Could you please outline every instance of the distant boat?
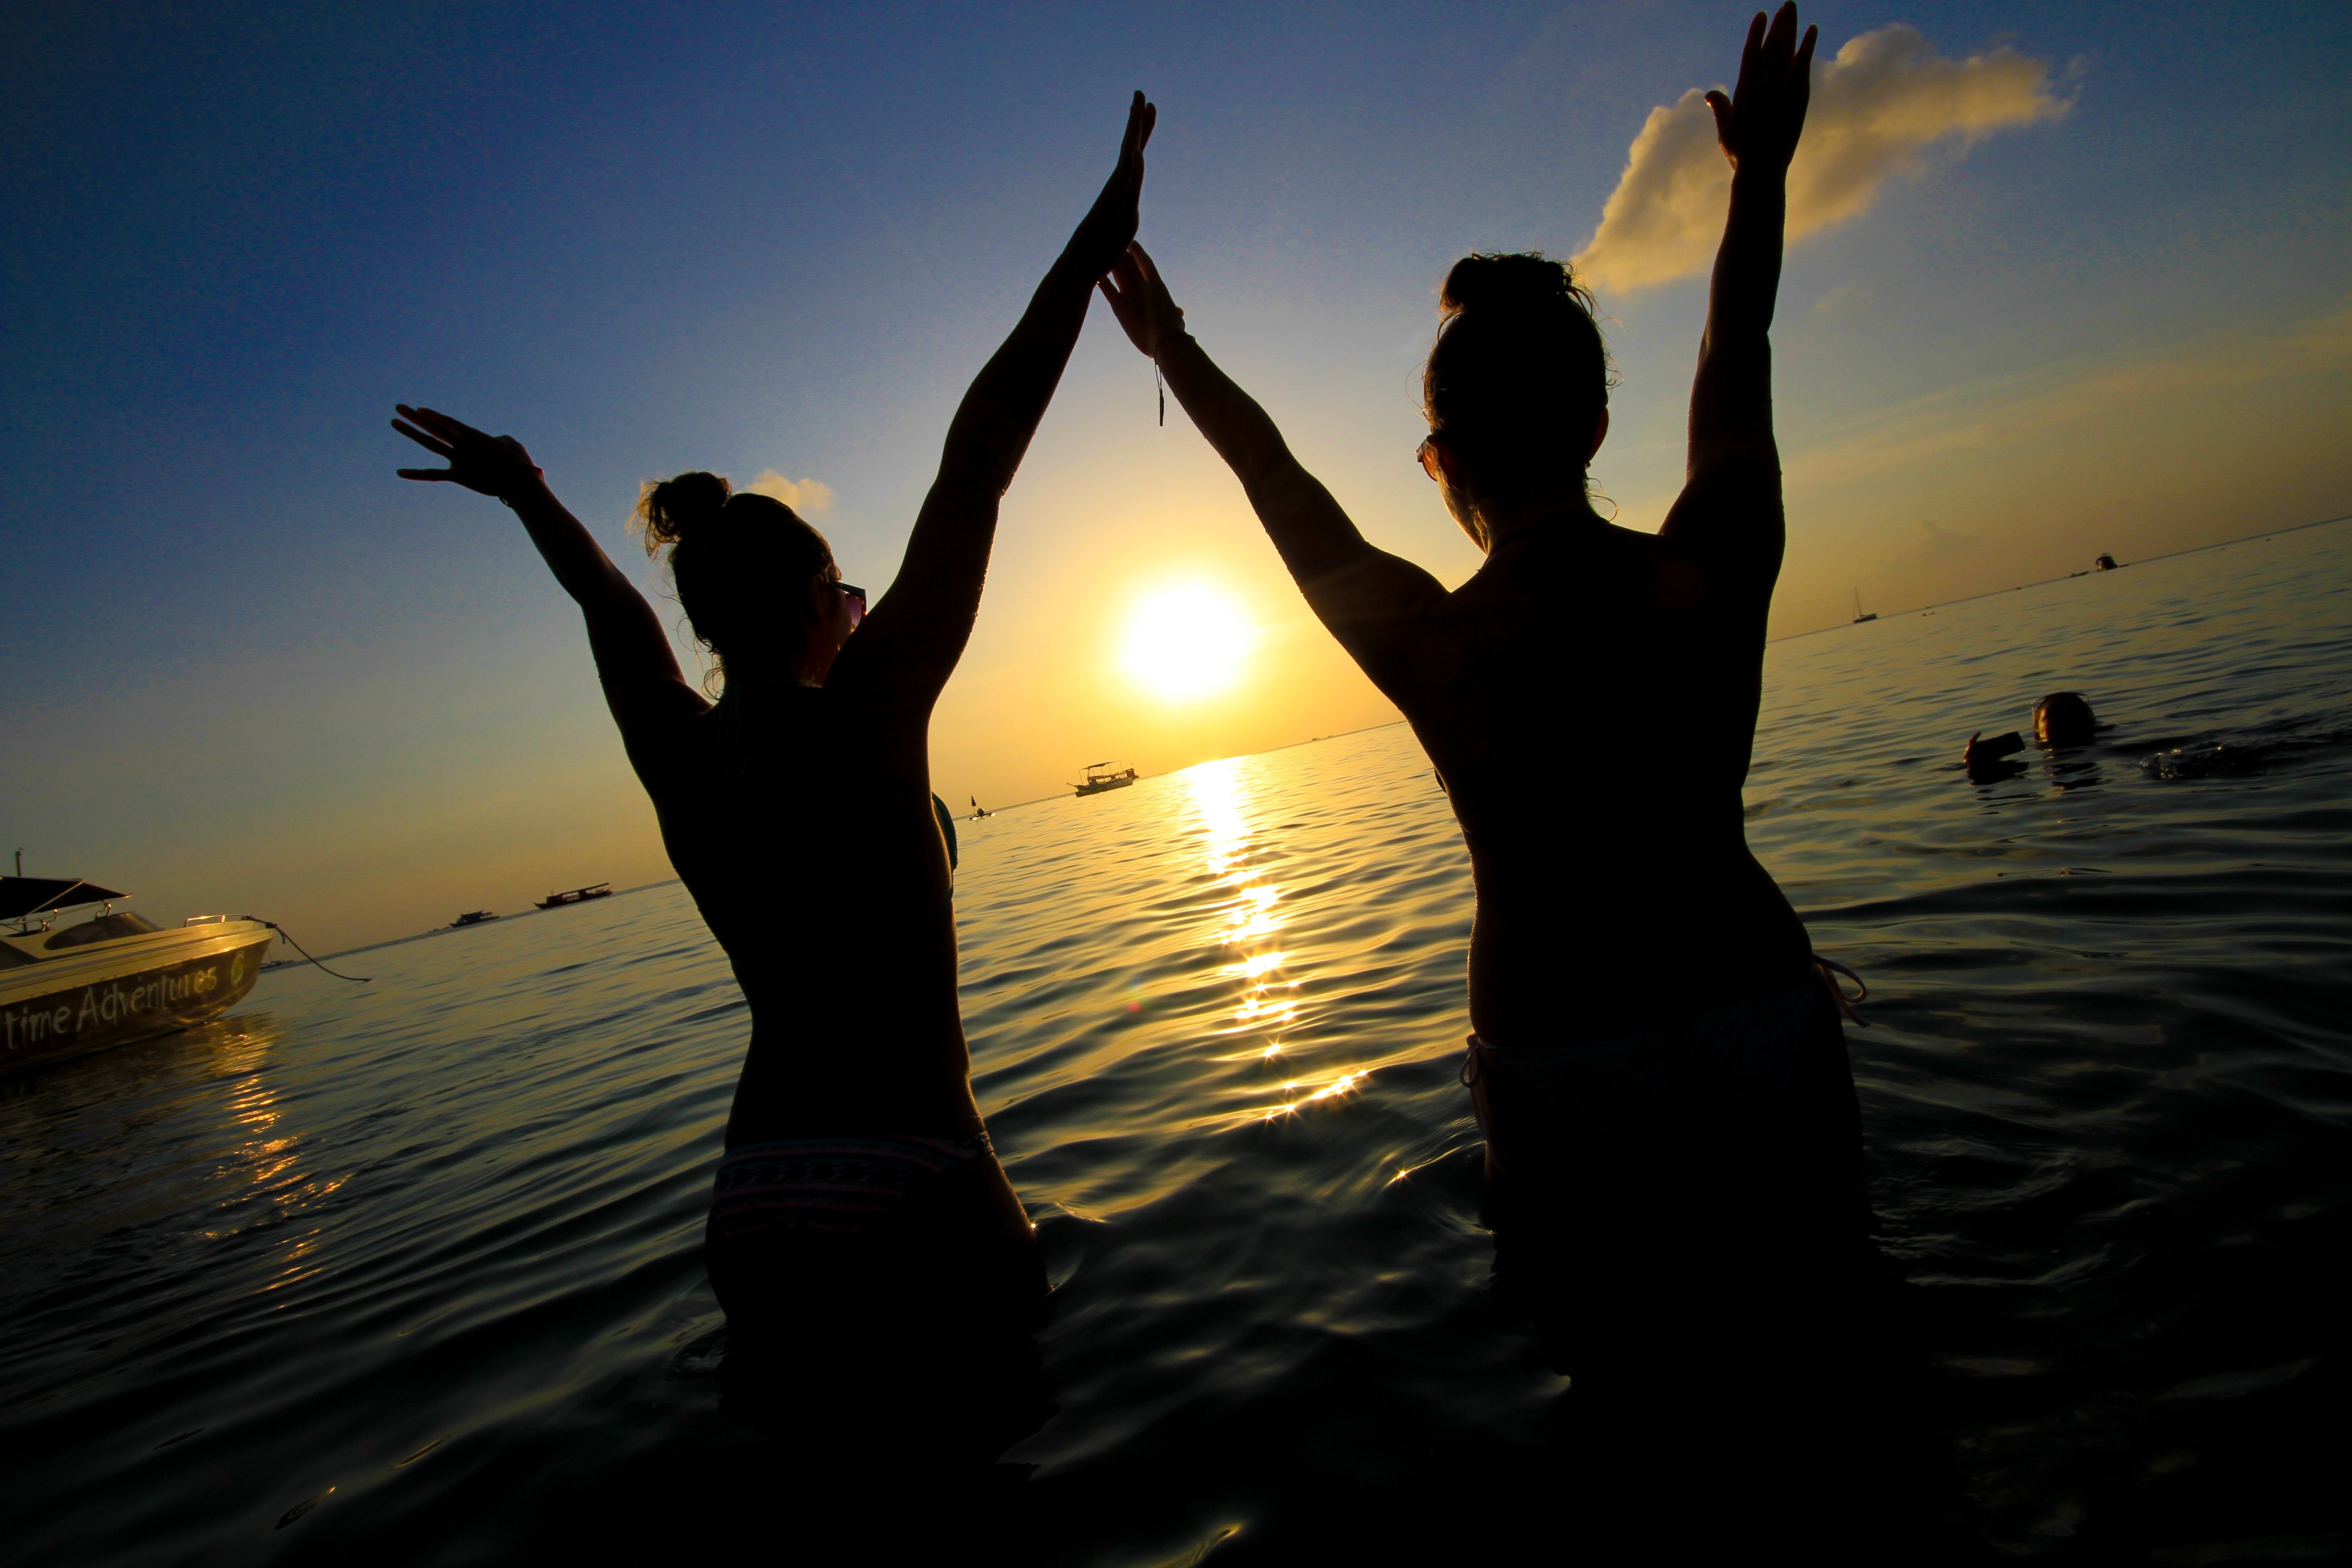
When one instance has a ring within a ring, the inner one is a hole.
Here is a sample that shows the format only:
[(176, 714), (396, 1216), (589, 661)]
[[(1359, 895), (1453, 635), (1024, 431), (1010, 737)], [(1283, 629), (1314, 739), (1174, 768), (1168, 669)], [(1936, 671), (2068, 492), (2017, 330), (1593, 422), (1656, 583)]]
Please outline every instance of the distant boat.
[[(243, 998), (254, 985), (274, 932), (264, 922), (243, 917), (193, 916), (176, 929), (160, 929), (139, 914), (113, 908), (130, 896), (79, 879), (18, 877), (0, 876), (0, 1072), (76, 1056), (94, 1049), (170, 1033), (209, 1020)], [(60, 914), (94, 909), (99, 912), (53, 931)]]
[(992, 817), (994, 814), (981, 806), (975, 796), (970, 797), (972, 811), (967, 820), (978, 820)]
[(2119, 563), (2110, 553), (2103, 552), (2095, 558), (2095, 565), (2097, 570), (2107, 571), (2117, 569)]
[[(608, 881), (562, 892), (553, 892), (535, 905), (538, 909), (545, 910), (612, 896), (612, 890)], [(461, 921), (461, 923), (474, 923), (469, 921)]]
[(1854, 594), (1855, 615), (1852, 624), (1861, 624), (1873, 621), (1878, 618), (1876, 612), (1863, 612), (1857, 589)]
[(458, 929), (485, 923), (499, 919), (499, 914), (488, 910), (478, 910), (460, 913), (447, 929)]
[(1129, 786), (1137, 781), (1139, 772), (1132, 766), (1114, 772), (1116, 764), (1108, 761), (1087, 764), (1085, 782), (1072, 786), (1078, 797)]

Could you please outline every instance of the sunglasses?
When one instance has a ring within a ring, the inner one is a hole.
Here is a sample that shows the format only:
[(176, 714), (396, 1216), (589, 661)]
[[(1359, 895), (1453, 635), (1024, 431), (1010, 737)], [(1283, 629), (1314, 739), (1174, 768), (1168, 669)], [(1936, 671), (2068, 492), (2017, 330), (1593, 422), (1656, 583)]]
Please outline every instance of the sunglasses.
[(852, 630), (861, 623), (866, 611), (867, 596), (865, 589), (837, 581), (833, 584), (850, 600), (850, 619)]
[(1443, 471), (1434, 446), (1436, 437), (1433, 435), (1418, 445), (1414, 450), (1415, 459), (1432, 480), (1443, 482)]

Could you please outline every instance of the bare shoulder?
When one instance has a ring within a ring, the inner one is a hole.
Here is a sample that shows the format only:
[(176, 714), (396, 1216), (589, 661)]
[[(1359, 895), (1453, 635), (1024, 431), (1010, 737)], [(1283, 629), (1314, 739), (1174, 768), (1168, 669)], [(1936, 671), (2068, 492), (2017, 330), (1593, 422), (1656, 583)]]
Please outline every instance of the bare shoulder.
[(1770, 586), (1778, 574), (1785, 544), (1785, 517), (1778, 458), (1767, 452), (1710, 464), (1694, 473), (1660, 529), (1657, 539), (1669, 556), (1704, 566), (1718, 585)]
[(607, 687), (607, 700), (628, 755), (640, 778), (651, 785), (657, 775), (665, 775), (702, 750), (701, 741), (716, 710), (709, 700), (682, 681), (646, 681), (617, 689)]

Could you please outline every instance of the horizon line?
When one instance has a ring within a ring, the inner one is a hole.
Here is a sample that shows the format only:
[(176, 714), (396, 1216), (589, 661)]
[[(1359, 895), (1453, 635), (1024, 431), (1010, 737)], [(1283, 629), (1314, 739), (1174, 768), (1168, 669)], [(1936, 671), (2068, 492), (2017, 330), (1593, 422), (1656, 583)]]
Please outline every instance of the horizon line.
[[(2268, 538), (2352, 520), (2352, 512), (2286, 527), (2266, 530), (2118, 563), (2115, 570), (2150, 563), (2259, 539)], [(2095, 568), (1962, 596), (1874, 615), (1872, 619), (1882, 619), (1946, 607), (1999, 595), (2095, 574)], [(1862, 622), (1853, 620), (1768, 637), (1766, 646), (1844, 628)]]

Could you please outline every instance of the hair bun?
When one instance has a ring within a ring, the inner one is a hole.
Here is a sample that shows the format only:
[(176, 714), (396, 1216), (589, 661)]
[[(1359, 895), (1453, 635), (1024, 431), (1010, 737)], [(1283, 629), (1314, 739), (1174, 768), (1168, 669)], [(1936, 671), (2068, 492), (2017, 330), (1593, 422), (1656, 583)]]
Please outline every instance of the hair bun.
[(725, 478), (705, 471), (688, 471), (666, 480), (648, 482), (642, 491), (638, 510), (644, 524), (648, 552), (663, 543), (680, 544), (691, 534), (709, 531), (729, 501), (732, 488)]
[(1442, 289), (1441, 307), (1448, 315), (1468, 310), (1523, 311), (1580, 304), (1580, 294), (1568, 264), (1536, 252), (1513, 254), (1474, 253), (1454, 263)]

